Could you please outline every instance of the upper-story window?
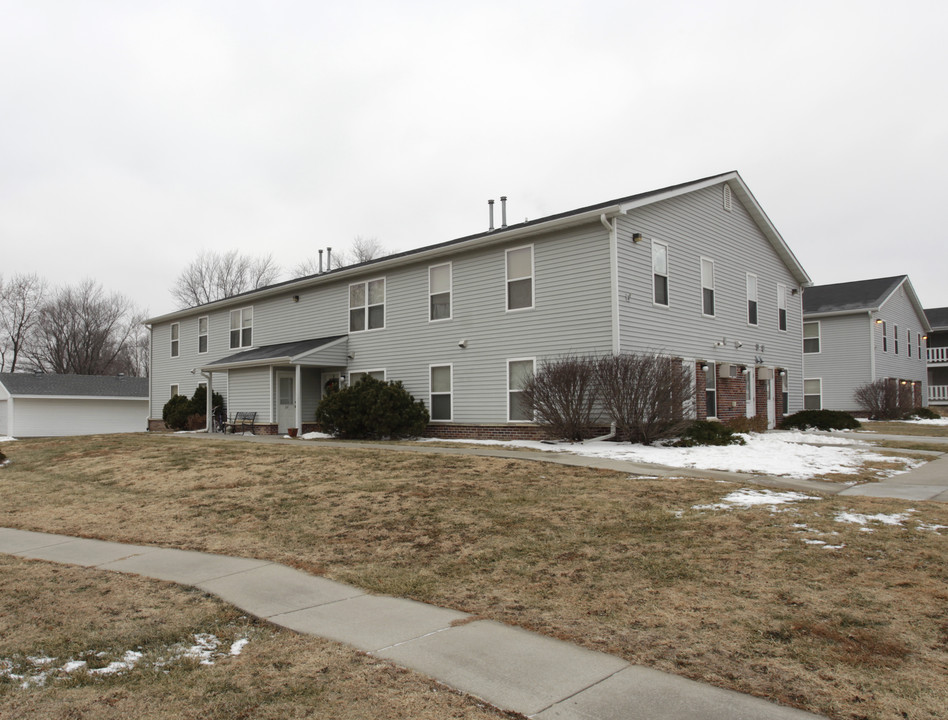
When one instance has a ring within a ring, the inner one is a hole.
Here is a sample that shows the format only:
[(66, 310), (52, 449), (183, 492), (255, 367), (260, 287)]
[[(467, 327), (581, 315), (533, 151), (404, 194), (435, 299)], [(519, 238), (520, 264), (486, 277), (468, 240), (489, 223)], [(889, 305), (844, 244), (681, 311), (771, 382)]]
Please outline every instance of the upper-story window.
[(746, 277), (747, 309), (747, 322), (751, 325), (758, 325), (758, 280), (756, 275), (747, 272)]
[(209, 320), (207, 316), (198, 318), (198, 353), (206, 353), (208, 350), (208, 324)]
[(666, 244), (656, 241), (652, 241), (653, 296), (653, 300), (656, 305), (669, 306), (668, 258), (668, 248)]
[(230, 311), (230, 348), (232, 349), (252, 347), (253, 336), (253, 307), (247, 307), (240, 309)]
[(532, 308), (534, 304), (534, 283), (533, 246), (526, 246), (506, 251), (507, 310), (514, 310)]
[(714, 295), (715, 291), (714, 266), (714, 261), (706, 258), (701, 258), (702, 309), (702, 313), (707, 316), (715, 316), (715, 300)]
[(912, 335), (910, 330), (906, 331), (907, 345), (907, 355), (910, 359), (912, 356)]
[(384, 328), (385, 324), (385, 277), (361, 283), (351, 284), (349, 288), (349, 328), (351, 332)]
[(777, 289), (778, 324), (778, 329), (782, 331), (787, 331), (787, 286), (778, 284)]
[(881, 325), (882, 327), (882, 346), (883, 352), (888, 352), (888, 346), (887, 325), (885, 321), (882, 321)]
[(170, 354), (172, 358), (178, 357), (180, 349), (180, 327), (179, 323), (172, 323), (170, 329), (171, 337), (170, 350)]
[(922, 337), (920, 333), (918, 333), (917, 336), (917, 340), (918, 358), (922, 360)]
[(899, 326), (895, 325), (893, 334), (894, 346), (894, 354), (899, 355), (899, 336), (898, 327)]
[(805, 322), (803, 325), (803, 353), (819, 353), (821, 340), (820, 335), (820, 324), (818, 320), (814, 322)]
[(452, 317), (452, 263), (447, 263), (429, 267), (429, 320), (433, 321), (449, 319)]

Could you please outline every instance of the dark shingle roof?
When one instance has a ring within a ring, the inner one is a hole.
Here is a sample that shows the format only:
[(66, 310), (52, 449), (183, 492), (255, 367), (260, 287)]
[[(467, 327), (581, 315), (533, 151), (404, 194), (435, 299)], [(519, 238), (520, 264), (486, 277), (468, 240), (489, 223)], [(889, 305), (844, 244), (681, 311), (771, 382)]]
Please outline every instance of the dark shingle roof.
[(296, 356), (306, 353), (345, 337), (345, 335), (327, 337), (258, 347), (229, 356), (213, 362), (208, 366), (249, 362)]
[(948, 307), (927, 309), (924, 312), (929, 322), (933, 329), (948, 328)]
[(0, 373), (0, 382), (11, 395), (80, 396), (91, 397), (148, 397), (148, 379), (135, 377), (77, 375), (63, 374), (4, 373)]
[(879, 307), (888, 296), (907, 276), (902, 275), (892, 277), (815, 286), (804, 289), (803, 304), (804, 315), (822, 313), (867, 310)]

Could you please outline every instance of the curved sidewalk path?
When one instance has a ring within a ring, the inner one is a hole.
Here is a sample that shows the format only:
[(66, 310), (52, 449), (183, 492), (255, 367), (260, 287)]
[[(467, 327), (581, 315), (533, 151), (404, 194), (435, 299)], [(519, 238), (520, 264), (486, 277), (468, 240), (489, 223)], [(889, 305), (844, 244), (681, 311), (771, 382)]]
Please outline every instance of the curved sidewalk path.
[(461, 612), (408, 600), (368, 594), (361, 589), (307, 574), (273, 562), (0, 528), (0, 553), (127, 573), (193, 586), (213, 594), (251, 614), (296, 631), (334, 640), (419, 672), (500, 708), (542, 720), (810, 720), (822, 717), (626, 662), (622, 659)]
[[(465, 455), (536, 461), (570, 466), (606, 469), (638, 475), (665, 477), (687, 476), (758, 485), (770, 488), (851, 496), (865, 496), (911, 500), (948, 502), (948, 454), (941, 454), (918, 468), (875, 482), (853, 486), (833, 482), (789, 478), (737, 472), (677, 467), (579, 455), (566, 452), (548, 452), (492, 446), (451, 447), (430, 443), (406, 444), (324, 440), (309, 441), (276, 436), (229, 435), (195, 433), (168, 435), (174, 437), (300, 445), (312, 447), (352, 448), (374, 450), (385, 449), (407, 452), (454, 455)], [(930, 437), (842, 432), (829, 432), (824, 434), (869, 441), (886, 440), (942, 445), (948, 453), (948, 437)], [(939, 455), (929, 451), (921, 454)]]

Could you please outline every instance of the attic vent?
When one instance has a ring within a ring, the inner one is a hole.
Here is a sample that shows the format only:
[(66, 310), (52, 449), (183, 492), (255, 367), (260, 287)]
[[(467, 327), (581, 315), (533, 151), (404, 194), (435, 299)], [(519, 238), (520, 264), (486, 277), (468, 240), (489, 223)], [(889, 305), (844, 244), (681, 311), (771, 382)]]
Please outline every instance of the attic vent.
[(728, 184), (723, 184), (723, 209), (728, 212), (731, 212), (732, 208), (732, 203), (731, 190)]

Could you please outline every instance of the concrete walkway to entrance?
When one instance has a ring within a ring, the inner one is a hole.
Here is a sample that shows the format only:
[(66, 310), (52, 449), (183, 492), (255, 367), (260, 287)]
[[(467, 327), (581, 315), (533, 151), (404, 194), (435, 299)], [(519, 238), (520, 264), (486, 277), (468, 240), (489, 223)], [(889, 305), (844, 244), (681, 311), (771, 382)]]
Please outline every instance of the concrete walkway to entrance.
[(213, 594), (251, 614), (296, 631), (334, 640), (419, 672), (500, 708), (543, 720), (806, 720), (819, 716), (633, 664), (622, 659), (492, 621), (476, 619), (465, 613), (408, 600), (368, 594), (363, 590), (266, 561), (147, 546), (125, 544), (0, 528), (0, 552), (18, 556), (135, 574), (196, 587)]
[[(948, 502), (948, 456), (941, 455), (917, 468), (876, 482), (853, 486), (827, 481), (788, 478), (736, 472), (673, 467), (564, 453), (545, 452), (496, 446), (479, 446), (457, 447), (426, 443), (383, 443), (323, 440), (311, 441), (275, 436), (229, 435), (212, 435), (194, 433), (173, 435), (178, 437), (302, 445), (316, 448), (323, 447), (368, 449), (375, 450), (384, 449), (407, 452), (504, 458), (544, 462), (570, 466), (606, 469), (637, 475), (664, 477), (688, 476), (764, 486), (769, 488), (854, 496), (865, 496), (914, 500), (930, 500)], [(948, 437), (925, 437), (843, 432), (831, 432), (826, 434), (867, 441), (886, 440), (942, 445), (948, 454)]]

